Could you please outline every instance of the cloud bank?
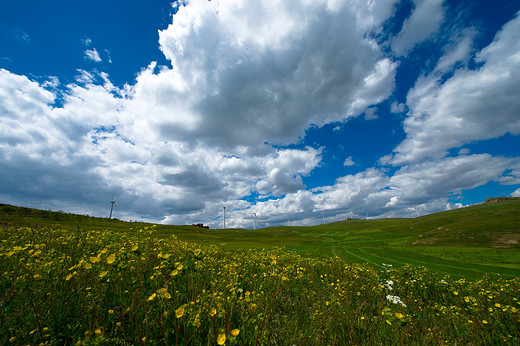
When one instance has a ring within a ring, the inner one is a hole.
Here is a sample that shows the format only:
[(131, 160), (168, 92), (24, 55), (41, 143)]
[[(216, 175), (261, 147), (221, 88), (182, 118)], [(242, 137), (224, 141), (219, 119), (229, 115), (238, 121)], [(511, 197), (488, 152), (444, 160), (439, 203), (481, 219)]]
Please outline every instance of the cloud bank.
[[(418, 1), (399, 33), (387, 43), (375, 40), (394, 14), (396, 1), (285, 1), (263, 2), (194, 0), (178, 8), (171, 25), (159, 33), (159, 46), (172, 67), (159, 66), (154, 62), (139, 72), (134, 82), (121, 87), (114, 86), (105, 72), (79, 70), (75, 83), (64, 85), (52, 78), (40, 82), (0, 69), (0, 199), (8, 203), (106, 216), (110, 199), (117, 194), (119, 217), (179, 224), (201, 222), (220, 227), (221, 202), (229, 203), (228, 226), (252, 228), (252, 212), (258, 210), (258, 227), (291, 222), (309, 224), (349, 217), (415, 216), (415, 209), (423, 213), (452, 208), (447, 197), (492, 181), (507, 184), (520, 184), (519, 159), (485, 154), (446, 155), (447, 150), (475, 140), (520, 133), (519, 103), (516, 90), (520, 90), (518, 16), (505, 25), (490, 45), (476, 55), (477, 68), (461, 67), (445, 80), (444, 73), (472, 54), (470, 34), (452, 40), (434, 70), (423, 75), (408, 93), (406, 104), (394, 102), (390, 111), (404, 114), (405, 140), (380, 162), (396, 167), (392, 173), (382, 165), (337, 178), (334, 184), (308, 189), (303, 181), (322, 165), (324, 146), (297, 147), (309, 127), (345, 121), (364, 114), (366, 120), (376, 121), (379, 115), (378, 105), (394, 93), (399, 57), (435, 33), (444, 19), (443, 1)], [(100, 61), (99, 53), (95, 49), (84, 51), (89, 60)], [(357, 165), (349, 155), (342, 165), (346, 167)], [(389, 44), (393, 52), (384, 49)]]

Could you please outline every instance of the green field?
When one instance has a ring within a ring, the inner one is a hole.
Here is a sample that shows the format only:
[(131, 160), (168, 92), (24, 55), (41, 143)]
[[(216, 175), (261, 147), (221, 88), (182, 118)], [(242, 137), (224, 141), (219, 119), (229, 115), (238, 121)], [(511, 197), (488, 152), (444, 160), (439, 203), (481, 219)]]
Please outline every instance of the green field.
[(0, 344), (99, 345), (232, 345), (459, 344), (520, 344), (520, 285), (518, 248), (519, 200), (508, 200), (494, 204), (485, 204), (411, 219), (353, 220), (312, 227), (281, 227), (256, 230), (205, 230), (189, 226), (171, 226), (124, 222), (63, 213), (0, 205)]
[[(318, 257), (337, 256), (353, 263), (368, 263), (380, 267), (384, 262), (398, 267), (407, 264), (425, 266), (443, 275), (448, 274), (458, 277), (476, 279), (488, 273), (498, 273), (509, 277), (520, 276), (520, 199), (506, 199), (496, 203), (486, 203), (411, 219), (350, 220), (309, 227), (275, 227), (256, 230), (234, 229), (220, 229), (210, 230), (189, 226), (157, 225), (157, 236), (167, 237), (173, 234), (179, 239), (204, 245), (222, 245), (226, 249), (270, 248), (281, 246), (305, 256)], [(142, 223), (127, 223), (123, 221), (8, 206), (0, 206), (0, 217), (6, 225), (58, 227), (57, 228), (101, 230), (105, 229), (124, 230), (141, 228), (147, 225)]]

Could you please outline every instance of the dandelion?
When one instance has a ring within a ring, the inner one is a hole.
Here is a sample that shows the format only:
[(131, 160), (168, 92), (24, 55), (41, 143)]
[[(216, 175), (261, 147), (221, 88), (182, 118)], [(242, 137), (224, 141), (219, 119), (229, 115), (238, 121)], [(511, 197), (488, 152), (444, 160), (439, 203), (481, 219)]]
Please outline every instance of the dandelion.
[(234, 329), (231, 331), (231, 335), (236, 337), (237, 336), (238, 336), (240, 331), (238, 330), (240, 329)]
[(68, 281), (72, 278), (72, 274), (68, 274), (65, 279), (67, 281)]
[(484, 324), (488, 324), (487, 320), (482, 320), (483, 325)]
[(156, 295), (156, 293), (153, 293), (148, 299), (148, 301), (153, 301), (155, 299)]
[(178, 274), (178, 270), (173, 270), (170, 275), (172, 276), (176, 276)]
[(90, 263), (86, 263), (84, 267), (86, 270), (87, 268), (87, 270), (92, 268), (92, 265)]
[(404, 315), (400, 313), (395, 313), (395, 316), (399, 319), (405, 318), (404, 317)]
[(253, 303), (251, 306), (251, 310), (254, 311), (257, 309), (257, 304)]
[(95, 335), (97, 336), (101, 335), (101, 330), (100, 329), (96, 329), (95, 331)]
[(194, 252), (194, 253), (196, 256), (200, 255), (201, 251), (200, 249), (196, 249)]
[(226, 335), (223, 333), (222, 333), (218, 335), (217, 340), (218, 345), (224, 345), (226, 340)]
[(184, 312), (184, 308), (182, 307), (181, 307), (175, 311), (176, 316), (177, 318), (181, 318), (183, 316)]
[(453, 293), (456, 297), (458, 295), (458, 291), (454, 291)]
[(108, 271), (104, 271), (99, 274), (99, 278), (102, 278), (107, 275)]
[(109, 314), (113, 314), (115, 312), (111, 309), (109, 310), (108, 311)]
[(214, 308), (213, 307), (210, 311), (210, 316), (212, 316), (213, 317), (216, 313), (216, 309)]

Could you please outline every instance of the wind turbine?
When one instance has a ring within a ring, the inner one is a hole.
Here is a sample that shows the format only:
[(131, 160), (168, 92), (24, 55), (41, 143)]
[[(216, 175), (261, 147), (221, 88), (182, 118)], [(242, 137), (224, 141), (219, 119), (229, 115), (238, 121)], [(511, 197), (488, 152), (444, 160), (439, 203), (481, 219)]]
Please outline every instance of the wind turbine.
[(220, 202), (218, 202), (222, 205), (223, 209), (223, 229), (226, 229), (225, 223), (226, 215), (226, 208), (230, 205), (227, 205), (227, 206)]
[(253, 214), (254, 226), (255, 231), (257, 227), (257, 214), (255, 214), (259, 211), (257, 210), (257, 211), (251, 214)]
[(109, 218), (110, 219), (111, 219), (114, 206), (114, 204), (118, 206), (119, 207), (121, 207), (117, 204), (116, 199), (116, 194), (114, 197), (114, 200), (110, 201), (111, 205), (110, 213)]

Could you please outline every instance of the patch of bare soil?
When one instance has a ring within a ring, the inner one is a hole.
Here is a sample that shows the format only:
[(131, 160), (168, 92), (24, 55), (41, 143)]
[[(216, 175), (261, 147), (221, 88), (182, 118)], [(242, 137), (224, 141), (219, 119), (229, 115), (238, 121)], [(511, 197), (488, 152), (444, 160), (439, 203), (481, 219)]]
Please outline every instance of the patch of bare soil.
[(493, 243), (493, 247), (496, 248), (510, 248), (514, 246), (519, 244), (520, 240), (520, 234), (516, 234), (510, 233), (512, 234), (504, 234), (500, 237)]

